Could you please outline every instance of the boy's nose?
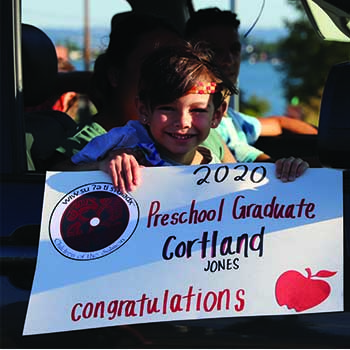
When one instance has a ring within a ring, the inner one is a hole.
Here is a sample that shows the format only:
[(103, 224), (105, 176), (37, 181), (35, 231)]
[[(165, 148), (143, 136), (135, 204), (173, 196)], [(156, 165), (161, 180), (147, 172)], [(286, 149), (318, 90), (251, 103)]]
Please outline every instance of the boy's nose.
[(174, 125), (178, 128), (187, 128), (191, 127), (192, 119), (190, 113), (186, 112), (182, 112), (178, 114), (174, 122)]

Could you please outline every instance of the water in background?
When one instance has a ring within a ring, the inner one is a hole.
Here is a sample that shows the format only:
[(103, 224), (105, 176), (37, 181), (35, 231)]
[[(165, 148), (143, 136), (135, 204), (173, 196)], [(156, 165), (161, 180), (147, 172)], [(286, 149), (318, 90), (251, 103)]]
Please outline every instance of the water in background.
[[(240, 70), (239, 87), (244, 93), (246, 99), (253, 95), (268, 100), (271, 107), (270, 111), (265, 115), (282, 114), (285, 112), (287, 103), (283, 95), (282, 84), (282, 80), (283, 74), (275, 69), (277, 67), (269, 61), (251, 64), (247, 61), (242, 61)], [(69, 40), (76, 43), (81, 47), (83, 42), (83, 32), (75, 30), (47, 29), (46, 32), (56, 45), (65, 41), (65, 38), (69, 38)], [(91, 43), (91, 47), (103, 51), (107, 48), (109, 37), (109, 28), (92, 28)], [(254, 35), (257, 39), (264, 40), (268, 38), (272, 41), (279, 39), (285, 35), (285, 29), (280, 29), (262, 30), (254, 29)], [(78, 70), (84, 69), (83, 61), (80, 59), (72, 62)]]
[[(243, 61), (241, 64), (239, 80), (239, 87), (244, 93), (245, 100), (254, 95), (260, 98), (266, 99), (270, 104), (271, 108), (265, 115), (281, 115), (285, 114), (287, 102), (283, 95), (282, 82), (283, 74), (276, 69), (276, 65), (274, 65), (270, 62), (259, 62), (251, 65), (248, 61)], [(74, 60), (73, 63), (77, 70), (83, 70), (84, 68), (83, 60)]]
[(270, 111), (265, 114), (267, 115), (283, 115), (286, 110), (287, 102), (283, 94), (282, 83), (283, 73), (278, 71), (276, 68), (277, 66), (268, 61), (251, 64), (247, 61), (243, 61), (241, 64), (239, 79), (239, 87), (244, 93), (245, 100), (251, 96), (256, 95), (257, 97), (265, 99), (269, 101), (271, 107)]

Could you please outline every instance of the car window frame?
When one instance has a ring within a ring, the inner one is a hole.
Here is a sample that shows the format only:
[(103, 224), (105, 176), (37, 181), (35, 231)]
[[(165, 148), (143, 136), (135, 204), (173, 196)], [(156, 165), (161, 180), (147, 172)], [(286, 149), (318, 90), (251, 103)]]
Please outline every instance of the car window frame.
[[(1, 1), (0, 10), (1, 34), (1, 67), (0, 92), (2, 104), (0, 102), (1, 124), (1, 135), (0, 139), (2, 152), (1, 169), (1, 176), (9, 175), (14, 176), (18, 176), (27, 172), (27, 165), (25, 147), (25, 133), (23, 109), (23, 91), (21, 61), (21, 51), (20, 8), (21, 0), (14, 0), (10, 1)], [(12, 16), (7, 16), (10, 11)]]

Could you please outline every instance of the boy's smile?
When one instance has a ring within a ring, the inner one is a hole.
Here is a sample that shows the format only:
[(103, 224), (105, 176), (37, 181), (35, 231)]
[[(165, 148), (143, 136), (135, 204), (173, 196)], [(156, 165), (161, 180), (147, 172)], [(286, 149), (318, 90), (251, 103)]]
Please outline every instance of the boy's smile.
[(195, 136), (196, 135), (186, 133), (186, 134), (173, 133), (169, 133), (167, 134), (174, 138), (178, 140), (186, 140)]

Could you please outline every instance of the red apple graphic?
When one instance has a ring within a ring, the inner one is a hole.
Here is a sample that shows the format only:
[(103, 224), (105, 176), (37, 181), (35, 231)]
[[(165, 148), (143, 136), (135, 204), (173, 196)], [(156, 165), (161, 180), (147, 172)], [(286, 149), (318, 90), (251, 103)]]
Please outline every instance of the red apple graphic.
[(322, 270), (313, 275), (310, 268), (306, 268), (307, 276), (305, 276), (298, 271), (292, 270), (287, 271), (281, 274), (276, 283), (275, 292), (277, 303), (281, 306), (286, 305), (290, 309), (295, 309), (298, 313), (316, 306), (323, 302), (329, 296), (331, 289), (330, 285), (326, 282), (320, 279), (330, 277), (337, 273), (326, 270)]

